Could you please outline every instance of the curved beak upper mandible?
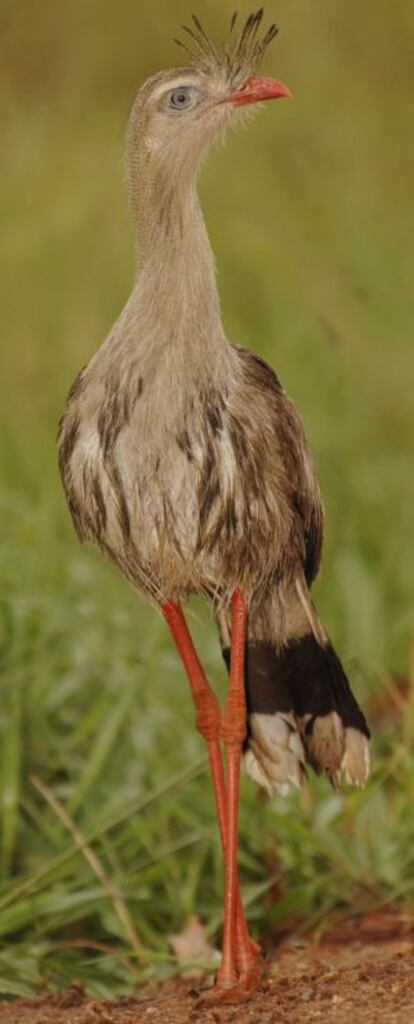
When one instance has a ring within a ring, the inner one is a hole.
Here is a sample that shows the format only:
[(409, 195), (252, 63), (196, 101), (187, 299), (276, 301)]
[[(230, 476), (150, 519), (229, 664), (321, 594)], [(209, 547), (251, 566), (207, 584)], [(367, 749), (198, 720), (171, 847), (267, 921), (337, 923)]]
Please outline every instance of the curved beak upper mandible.
[(230, 102), (237, 105), (241, 105), (278, 98), (291, 97), (292, 93), (285, 84), (277, 80), (268, 77), (254, 76), (248, 79), (244, 84), (242, 88), (230, 94), (224, 96), (220, 99), (219, 103)]

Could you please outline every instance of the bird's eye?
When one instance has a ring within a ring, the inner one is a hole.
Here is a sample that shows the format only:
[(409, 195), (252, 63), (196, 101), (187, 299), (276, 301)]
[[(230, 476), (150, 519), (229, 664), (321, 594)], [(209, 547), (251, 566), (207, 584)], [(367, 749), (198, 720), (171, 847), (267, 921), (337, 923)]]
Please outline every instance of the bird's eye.
[(169, 106), (176, 110), (184, 110), (191, 106), (193, 101), (193, 92), (190, 88), (181, 87), (169, 92), (168, 101)]

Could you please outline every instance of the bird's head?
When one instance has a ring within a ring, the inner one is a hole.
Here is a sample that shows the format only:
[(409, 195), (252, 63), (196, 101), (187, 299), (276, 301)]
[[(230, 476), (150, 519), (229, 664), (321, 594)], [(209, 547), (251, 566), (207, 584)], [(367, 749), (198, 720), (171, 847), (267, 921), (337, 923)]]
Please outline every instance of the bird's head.
[(143, 176), (175, 180), (187, 171), (191, 173), (208, 146), (226, 130), (240, 120), (240, 115), (260, 101), (290, 96), (289, 89), (276, 79), (257, 76), (257, 71), (267, 47), (277, 34), (277, 28), (273, 23), (263, 35), (260, 31), (263, 13), (262, 8), (249, 16), (238, 32), (237, 17), (233, 15), (227, 42), (218, 50), (209, 39), (197, 17), (193, 16), (191, 27), (183, 26), (187, 41), (175, 40), (187, 53), (187, 66), (161, 72), (148, 79), (138, 92), (130, 118), (127, 145), (127, 170), (130, 187), (133, 193)]

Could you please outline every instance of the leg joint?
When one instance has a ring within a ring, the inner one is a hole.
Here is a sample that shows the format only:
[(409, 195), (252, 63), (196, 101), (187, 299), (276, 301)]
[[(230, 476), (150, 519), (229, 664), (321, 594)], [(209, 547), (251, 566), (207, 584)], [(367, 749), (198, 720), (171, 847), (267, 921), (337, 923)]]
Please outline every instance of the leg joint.
[(219, 703), (214, 693), (210, 689), (202, 691), (195, 698), (195, 721), (196, 727), (207, 743), (219, 738), (220, 732), (220, 725), (221, 715)]

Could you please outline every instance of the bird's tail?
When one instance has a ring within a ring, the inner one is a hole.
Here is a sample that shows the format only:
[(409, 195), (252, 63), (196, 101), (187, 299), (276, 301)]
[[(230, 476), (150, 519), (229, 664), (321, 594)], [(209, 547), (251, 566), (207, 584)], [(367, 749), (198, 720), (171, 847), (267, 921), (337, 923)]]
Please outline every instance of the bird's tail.
[[(293, 785), (300, 786), (307, 761), (319, 773), (327, 774), (335, 788), (343, 782), (357, 786), (363, 786), (369, 776), (370, 764), (369, 730), (363, 714), (354, 698), (342, 665), (328, 639), (312, 605), (305, 585), (298, 581), (290, 606), (277, 616), (275, 635), (271, 636), (271, 620), (268, 613), (265, 629), (251, 617), (249, 623), (245, 679), (248, 716), (248, 733), (245, 746), (245, 765), (250, 776), (270, 793), (286, 793)], [(223, 652), (228, 662), (228, 655), (223, 647)]]

